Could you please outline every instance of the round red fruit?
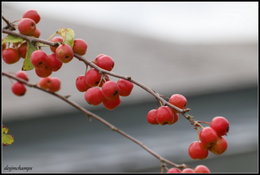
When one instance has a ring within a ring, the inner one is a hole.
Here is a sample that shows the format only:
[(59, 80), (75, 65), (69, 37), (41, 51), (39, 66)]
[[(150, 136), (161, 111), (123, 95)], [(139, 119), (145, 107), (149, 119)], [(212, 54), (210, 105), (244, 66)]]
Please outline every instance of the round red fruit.
[(193, 159), (203, 159), (207, 158), (208, 154), (208, 149), (204, 147), (204, 145), (199, 141), (195, 141), (189, 146), (188, 153), (189, 151), (189, 156)]
[(84, 92), (88, 89), (91, 88), (86, 84), (85, 80), (85, 76), (84, 75), (80, 75), (82, 76), (78, 76), (76, 79), (76, 83), (75, 81), (76, 87), (80, 92)]
[(15, 62), (19, 61), (20, 57), (18, 50), (13, 48), (7, 48), (6, 50), (5, 48), (2, 52), (2, 56), (5, 63), (10, 64), (17, 63)]
[(168, 124), (172, 124), (174, 120), (173, 112), (172, 111), (170, 107), (166, 106), (162, 106), (158, 108), (157, 111), (157, 122), (162, 125)]
[(86, 42), (84, 41), (86, 40), (79, 39), (75, 39), (74, 42), (73, 49), (74, 53), (80, 55), (84, 55), (86, 53), (87, 49), (87, 47), (88, 47)]
[(57, 60), (58, 58), (61, 62), (66, 63), (70, 62), (72, 59), (74, 55), (72, 48), (68, 45), (66, 44), (62, 44), (57, 47), (55, 52), (56, 54)]
[(116, 82), (112, 81), (108, 81), (104, 83), (102, 87), (102, 91), (105, 98), (110, 99), (114, 99), (118, 97), (119, 95), (119, 90)]
[(49, 86), (49, 91), (54, 92), (55, 92), (59, 91), (61, 87), (61, 83), (60, 79), (55, 77), (51, 77), (51, 82)]
[(119, 79), (117, 82), (118, 90), (119, 88), (119, 95), (122, 96), (129, 96), (134, 86), (133, 87), (133, 83), (127, 80), (123, 79)]
[(210, 173), (212, 172), (208, 169), (209, 168), (204, 165), (199, 165), (197, 166), (196, 166), (194, 170), (196, 174), (197, 173)]
[(106, 109), (111, 110), (115, 109), (116, 107), (120, 105), (121, 101), (119, 95), (117, 98), (113, 99), (108, 99), (104, 98), (103, 100), (103, 104)]
[[(169, 102), (170, 104), (171, 102), (171, 104), (176, 106), (181, 109), (184, 109), (185, 108), (187, 104), (187, 100), (186, 97), (180, 94), (174, 94), (170, 97)], [(172, 109), (173, 111), (178, 112), (177, 110), (173, 109)]]
[(34, 50), (36, 51), (32, 52), (30, 59), (32, 64), (33, 64), (35, 68), (45, 68), (48, 63), (47, 61), (48, 57), (46, 53), (41, 50)]
[(181, 173), (195, 173), (193, 169), (189, 168), (186, 168), (182, 170)]
[(37, 28), (36, 29), (32, 36), (35, 36), (33, 37), (39, 38), (41, 34), (40, 30)]
[(16, 77), (20, 78), (26, 81), (30, 81), (29, 80), (27, 73), (24, 71), (19, 71), (16, 73)]
[(36, 10), (30, 10), (26, 11), (23, 15), (23, 18), (29, 18), (33, 20), (35, 20), (33, 21), (37, 24), (40, 20), (41, 19), (40, 16)]
[(19, 82), (17, 82), (13, 84), (12, 87), (12, 91), (15, 95), (19, 96), (23, 96), (26, 92), (26, 88), (25, 85)]
[(221, 116), (216, 116), (218, 117), (214, 117), (211, 122), (210, 125), (210, 127), (214, 129), (218, 135), (219, 136), (221, 136), (226, 135), (226, 134), (229, 130), (229, 122), (226, 118)]
[(146, 119), (147, 117), (147, 122), (151, 124), (158, 124), (157, 119), (157, 110), (155, 109), (150, 110), (147, 114)]
[(227, 141), (222, 137), (220, 137), (215, 144), (211, 147), (209, 149), (211, 152), (217, 155), (219, 155), (225, 152), (228, 146)]
[(52, 71), (52, 70), (49, 66), (45, 65), (44, 67), (37, 68), (36, 66), (35, 71), (35, 73), (40, 77), (47, 77), (51, 75)]
[(97, 56), (93, 62), (98, 66), (103, 69), (110, 71), (113, 69), (114, 65), (114, 60), (109, 56), (102, 54), (101, 54)]
[(87, 102), (92, 105), (100, 105), (98, 104), (102, 103), (103, 99), (103, 95), (101, 89), (98, 87), (93, 87), (91, 88), (90, 88), (85, 92), (84, 97)]
[(36, 23), (34, 22), (35, 21), (29, 18), (23, 18), (19, 21), (18, 25), (18, 29), (20, 33), (26, 35), (31, 36), (35, 33), (36, 27)]
[(210, 127), (205, 127), (200, 131), (199, 136), (200, 140), (207, 148), (210, 147), (217, 142), (218, 138), (219, 138), (217, 134), (214, 129), (213, 129)]
[(91, 69), (87, 71), (85, 75), (85, 83), (90, 87), (97, 86), (99, 83), (101, 79), (101, 74), (95, 69)]

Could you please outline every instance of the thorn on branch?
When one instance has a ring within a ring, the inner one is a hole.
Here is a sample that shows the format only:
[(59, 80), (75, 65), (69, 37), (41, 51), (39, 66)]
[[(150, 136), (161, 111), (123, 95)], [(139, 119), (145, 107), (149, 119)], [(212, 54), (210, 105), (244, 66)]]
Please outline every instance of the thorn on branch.
[(70, 97), (71, 97), (71, 95), (67, 95), (63, 97), (67, 99)]

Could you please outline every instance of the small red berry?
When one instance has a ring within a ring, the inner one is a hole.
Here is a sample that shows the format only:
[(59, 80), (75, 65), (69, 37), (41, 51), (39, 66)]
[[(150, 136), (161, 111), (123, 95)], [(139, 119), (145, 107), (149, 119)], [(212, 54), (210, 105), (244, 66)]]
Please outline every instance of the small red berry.
[(226, 134), (229, 130), (229, 122), (225, 117), (217, 116), (218, 117), (214, 117), (211, 122), (210, 125), (210, 127), (214, 129), (218, 135), (219, 136), (221, 136), (226, 135)]
[(171, 168), (166, 172), (169, 173), (181, 173), (181, 170), (177, 168)]
[(74, 42), (73, 49), (74, 53), (78, 54), (79, 55), (84, 55), (86, 53), (87, 49), (87, 47), (88, 47), (86, 42), (84, 40), (80, 39), (75, 39)]
[[(183, 109), (185, 108), (187, 104), (187, 100), (186, 97), (180, 94), (174, 94), (170, 97), (169, 102), (170, 103), (173, 105), (177, 106), (179, 108)], [(179, 112), (174, 109), (172, 109), (173, 111), (177, 112)]]
[(48, 90), (51, 83), (51, 78), (49, 77), (45, 77), (47, 78), (41, 78), (38, 83), (38, 86), (44, 89)]
[[(51, 41), (53, 42), (57, 42), (62, 43), (63, 42), (63, 38), (58, 36), (56, 36), (52, 38)], [(51, 51), (54, 53), (55, 53), (56, 49), (56, 47), (52, 46), (50, 46)]]
[(224, 139), (226, 138), (220, 137), (215, 144), (211, 147), (209, 149), (211, 152), (217, 155), (221, 154), (225, 152), (228, 146), (227, 141)]
[(85, 80), (86, 84), (90, 87), (97, 86), (99, 83), (101, 79), (101, 74), (95, 69), (91, 69), (87, 71), (85, 75)]
[(47, 77), (51, 75), (52, 71), (52, 69), (48, 66), (46, 65), (43, 67), (36, 68), (38, 67), (35, 68), (35, 73), (40, 77)]
[(62, 62), (61, 61), (57, 59), (56, 54), (53, 53), (53, 54), (48, 55), (48, 57), (47, 61), (49, 66), (51, 67), (52, 71), (58, 71), (62, 66)]
[(208, 169), (209, 168), (204, 165), (199, 165), (197, 166), (196, 166), (194, 170), (196, 174), (197, 173), (210, 173), (212, 172)]
[(117, 98), (113, 99), (108, 99), (104, 98), (103, 100), (103, 104), (106, 109), (111, 110), (115, 109), (121, 102), (119, 95)]
[(162, 106), (158, 108), (157, 111), (157, 122), (162, 125), (168, 124), (172, 124), (172, 123), (174, 120), (173, 113), (170, 107), (166, 106)]
[(189, 146), (188, 153), (189, 151), (189, 156), (193, 159), (203, 159), (207, 158), (208, 154), (208, 152), (207, 148), (205, 148), (203, 144), (199, 141), (195, 141)]
[(22, 44), (21, 44), (18, 49), (19, 55), (23, 58), (27, 57), (26, 56), (27, 48), (27, 43), (26, 42)]
[(13, 48), (7, 48), (6, 50), (5, 48), (2, 52), (2, 56), (5, 63), (10, 64), (17, 63), (15, 62), (19, 61), (20, 57), (18, 50)]
[(109, 56), (102, 54), (101, 54), (97, 56), (93, 62), (98, 66), (103, 69), (110, 71), (113, 69), (114, 65), (114, 60)]
[(75, 81), (76, 87), (80, 92), (83, 92), (90, 88), (86, 83), (85, 80), (85, 76), (84, 75), (80, 75), (82, 76), (78, 76), (76, 79), (76, 83)]
[(189, 168), (186, 168), (182, 170), (181, 173), (195, 173), (193, 169)]
[(147, 118), (146, 116), (147, 119), (147, 122), (151, 124), (158, 124), (157, 119), (157, 110), (155, 109), (150, 110), (147, 114)]
[(19, 21), (18, 25), (18, 29), (20, 33), (25, 35), (32, 36), (34, 33), (36, 29), (36, 23), (34, 22), (35, 21), (29, 18), (23, 18)]
[(74, 55), (74, 53), (71, 47), (72, 46), (70, 46), (66, 44), (62, 44), (57, 47), (55, 52), (56, 54), (57, 60), (58, 58), (61, 62), (66, 63), (70, 62), (72, 59)]
[(19, 71), (16, 73), (16, 77), (20, 78), (26, 81), (29, 81), (29, 79), (26, 72), (24, 71)]
[(36, 10), (30, 10), (26, 11), (23, 15), (23, 18), (29, 18), (33, 20), (35, 20), (33, 21), (37, 24), (40, 20), (41, 19), (40, 16)]
[(26, 92), (26, 88), (25, 85), (19, 82), (17, 82), (13, 84), (12, 87), (12, 91), (15, 95), (19, 96), (23, 96)]
[(94, 87), (90, 88), (85, 92), (84, 97), (86, 101), (87, 102), (92, 105), (100, 105), (98, 104), (102, 103), (103, 99), (103, 95), (101, 89), (98, 87)]
[(33, 64), (35, 68), (42, 68), (46, 67), (47, 64), (48, 66), (47, 58), (48, 60), (48, 57), (46, 53), (41, 50), (34, 50), (36, 51), (32, 52), (30, 59), (32, 64)]
[(108, 81), (104, 83), (102, 87), (102, 91), (105, 98), (110, 99), (114, 99), (118, 97), (119, 95), (119, 90), (116, 82), (112, 81)]
[(123, 79), (119, 79), (117, 82), (117, 85), (119, 89), (119, 95), (122, 96), (129, 96), (134, 86), (133, 87), (133, 83), (127, 80)]
[(59, 91), (61, 87), (61, 83), (60, 79), (55, 77), (51, 77), (51, 84), (49, 86), (49, 91), (54, 92), (55, 92)]
[(212, 144), (216, 143), (219, 137), (218, 136), (214, 129), (213, 129), (210, 127), (205, 127), (200, 131), (199, 136), (200, 140), (205, 146), (205, 147), (209, 148), (207, 147), (211, 147)]

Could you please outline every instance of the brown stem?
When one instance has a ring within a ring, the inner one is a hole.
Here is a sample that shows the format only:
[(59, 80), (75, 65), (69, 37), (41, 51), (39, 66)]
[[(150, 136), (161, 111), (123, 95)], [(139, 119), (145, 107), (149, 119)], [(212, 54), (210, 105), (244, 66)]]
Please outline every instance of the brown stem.
[(2, 17), (2, 18), (7, 25), (7, 26), (3, 28), (5, 29), (16, 30), (14, 24), (13, 24), (3, 16)]
[(155, 152), (151, 149), (135, 138), (131, 136), (125, 132), (121, 130), (112, 124), (105, 120), (101, 117), (87, 110), (75, 102), (68, 99), (67, 96), (63, 96), (56, 93), (51, 92), (46, 90), (39, 87), (35, 84), (28, 83), (28, 82), (22, 79), (16, 77), (8, 73), (2, 72), (2, 75), (14, 80), (18, 81), (29, 87), (37, 89), (49, 94), (53, 95), (69, 104), (85, 114), (87, 116), (89, 116), (97, 120), (112, 130), (116, 132), (135, 143), (141, 147), (146, 151), (152, 155), (159, 160), (160, 160), (161, 163), (166, 163), (170, 165), (174, 166), (178, 168), (183, 168), (188, 167), (184, 164), (177, 164), (161, 156), (157, 153)]

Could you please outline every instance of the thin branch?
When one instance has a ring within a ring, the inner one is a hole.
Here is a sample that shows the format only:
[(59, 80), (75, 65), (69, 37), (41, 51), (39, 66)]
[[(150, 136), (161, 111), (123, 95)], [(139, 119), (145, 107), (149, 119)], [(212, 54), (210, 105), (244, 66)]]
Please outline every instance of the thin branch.
[(16, 30), (14, 24), (13, 25), (10, 21), (9, 23), (9, 19), (8, 21), (3, 15), (2, 18), (7, 25), (7, 26), (3, 28), (5, 29)]
[(135, 138), (131, 136), (125, 132), (121, 130), (109, 122), (105, 120), (101, 117), (87, 110), (78, 104), (73, 101), (69, 100), (66, 96), (59, 95), (58, 93), (54, 93), (46, 90), (39, 87), (35, 84), (28, 83), (28, 82), (22, 79), (16, 77), (8, 73), (2, 72), (2, 75), (14, 80), (18, 81), (29, 87), (37, 89), (54, 96), (64, 101), (72, 106), (82, 112), (87, 116), (89, 116), (97, 120), (112, 130), (116, 132), (135, 143), (141, 147), (146, 151), (152, 155), (162, 163), (166, 163), (175, 167), (180, 168), (184, 168), (188, 167), (184, 164), (177, 164), (161, 156), (157, 153), (155, 152), (151, 149)]

